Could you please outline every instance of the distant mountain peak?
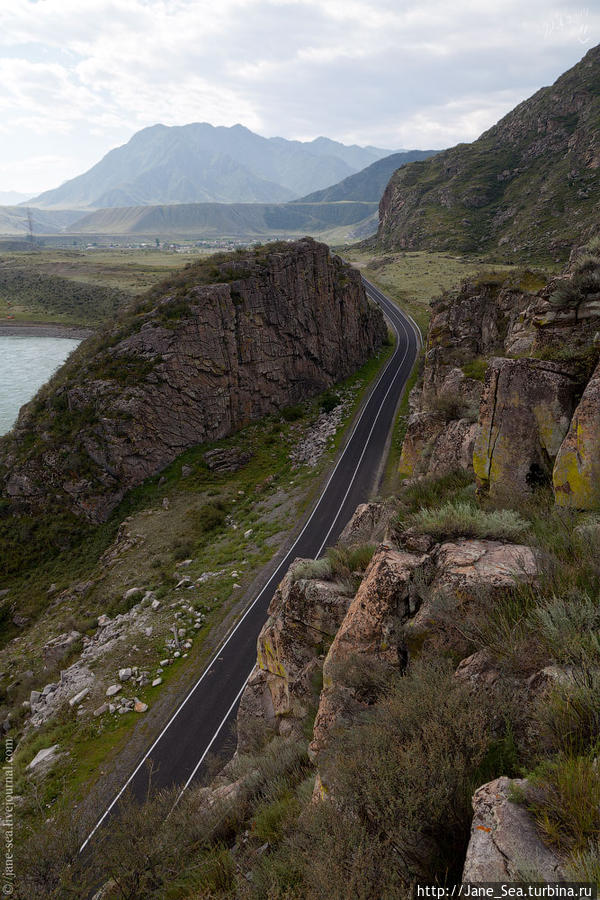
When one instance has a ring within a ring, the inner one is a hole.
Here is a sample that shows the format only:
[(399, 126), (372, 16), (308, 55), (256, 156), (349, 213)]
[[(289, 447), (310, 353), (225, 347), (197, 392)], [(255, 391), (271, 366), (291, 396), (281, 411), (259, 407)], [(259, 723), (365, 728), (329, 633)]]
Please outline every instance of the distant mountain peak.
[(167, 126), (159, 122), (135, 133), (127, 143), (112, 150), (89, 171), (32, 200), (37, 207), (49, 209), (76, 209), (87, 210), (113, 206), (119, 207), (202, 202), (285, 202), (339, 181), (387, 155), (388, 151), (372, 147), (347, 146), (324, 137), (305, 142), (259, 136), (240, 123), (230, 126), (214, 126), (205, 121), (176, 126)]

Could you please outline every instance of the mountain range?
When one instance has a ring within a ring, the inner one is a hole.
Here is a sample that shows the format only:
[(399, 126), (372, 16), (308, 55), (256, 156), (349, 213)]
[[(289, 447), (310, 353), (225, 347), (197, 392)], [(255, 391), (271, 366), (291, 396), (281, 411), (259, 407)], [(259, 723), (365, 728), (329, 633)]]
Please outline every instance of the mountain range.
[(375, 245), (381, 248), (429, 249), (471, 252), (491, 251), (508, 259), (520, 257), (563, 259), (575, 242), (582, 242), (597, 229), (600, 201), (600, 46), (596, 46), (551, 86), (543, 88), (524, 101), (471, 144), (461, 144), (399, 170), (392, 177), (380, 203), (380, 225)]
[(389, 155), (393, 151), (372, 147), (347, 146), (324, 137), (307, 142), (261, 137), (243, 126), (215, 127), (206, 123), (194, 123), (170, 127), (159, 124), (139, 131), (124, 145), (112, 150), (87, 172), (33, 199), (31, 205), (38, 208), (89, 209), (200, 202), (285, 202), (333, 184)]

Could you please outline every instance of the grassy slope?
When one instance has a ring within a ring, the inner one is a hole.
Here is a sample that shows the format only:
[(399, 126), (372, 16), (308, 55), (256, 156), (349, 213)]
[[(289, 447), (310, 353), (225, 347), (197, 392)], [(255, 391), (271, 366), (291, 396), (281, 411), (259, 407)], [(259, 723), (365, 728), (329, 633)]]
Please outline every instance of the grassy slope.
[(494, 249), (507, 260), (526, 257), (529, 262), (564, 260), (575, 243), (581, 243), (596, 226), (600, 187), (596, 174), (596, 152), (600, 122), (600, 48), (596, 47), (551, 87), (541, 89), (471, 144), (460, 144), (424, 162), (417, 162), (396, 172), (383, 198), (384, 218), (376, 243), (387, 249), (400, 246), (474, 253)]
[[(206, 617), (202, 630), (197, 633), (188, 660), (180, 659), (163, 674), (164, 682), (176, 697), (190, 678), (195, 678), (213, 644), (215, 635), (232, 613), (253, 578), (288, 538), (291, 523), (298, 523), (317, 494), (325, 474), (368, 387), (394, 348), (388, 346), (336, 389), (348, 400), (343, 422), (317, 467), (294, 469), (287, 455), (320, 412), (320, 397), (293, 410), (289, 416), (272, 417), (216, 444), (198, 446), (182, 455), (162, 473), (131, 492), (108, 523), (92, 531), (81, 545), (40, 566), (35, 571), (7, 582), (11, 600), (34, 624), (25, 637), (11, 643), (17, 631), (4, 617), (0, 660), (7, 679), (18, 683), (10, 698), (16, 730), (23, 712), (20, 702), (53, 678), (54, 673), (41, 669), (41, 647), (49, 635), (73, 628), (93, 635), (95, 618), (103, 612), (113, 616), (128, 609), (122, 593), (133, 584), (154, 590), (165, 607), (177, 597), (174, 588), (178, 561), (192, 557), (193, 563), (182, 571), (196, 578), (205, 571), (225, 570), (225, 574), (198, 587), (193, 594), (193, 606)], [(58, 742), (70, 750), (40, 789), (43, 804), (73, 803), (94, 784), (115, 753), (130, 745), (134, 726), (143, 731), (136, 739), (143, 747), (150, 739), (136, 714), (79, 719), (73, 710), (65, 711), (58, 719), (30, 734), (14, 757), (18, 791), (25, 795), (21, 824), (36, 824), (39, 813), (33, 783), (24, 777), (25, 767), (39, 749)], [(202, 458), (206, 449), (234, 446), (254, 454), (249, 464), (233, 475), (219, 475), (209, 471)], [(131, 515), (130, 530), (142, 538), (140, 545), (123, 555), (114, 566), (105, 567), (99, 559), (115, 538), (121, 521)], [(136, 654), (129, 653), (126, 664), (151, 669), (166, 652), (159, 628)], [(95, 586), (85, 600), (69, 600), (56, 607), (52, 599), (70, 584), (92, 580)], [(139, 698), (153, 704), (165, 687), (137, 690)], [(95, 673), (100, 677), (120, 665), (109, 656)], [(216, 511), (215, 527), (207, 530), (203, 524), (211, 510)], [(192, 475), (182, 476), (183, 464), (192, 468)], [(57, 586), (51, 597), (46, 593), (50, 582)], [(224, 516), (231, 516), (236, 526), (234, 530)], [(25, 668), (34, 676), (21, 677)], [(162, 508), (166, 496), (169, 508)]]
[[(482, 257), (459, 256), (431, 251), (406, 251), (384, 254), (379, 254), (359, 246), (343, 250), (344, 258), (361, 270), (365, 276), (411, 314), (425, 333), (429, 319), (429, 306), (430, 300), (456, 285), (462, 280), (492, 266), (490, 262)], [(512, 266), (493, 264), (493, 268), (509, 272)]]
[(189, 257), (157, 250), (73, 250), (46, 249), (33, 252), (0, 252), (0, 324), (6, 321), (71, 324), (95, 326), (113, 317), (117, 310), (182, 266)]

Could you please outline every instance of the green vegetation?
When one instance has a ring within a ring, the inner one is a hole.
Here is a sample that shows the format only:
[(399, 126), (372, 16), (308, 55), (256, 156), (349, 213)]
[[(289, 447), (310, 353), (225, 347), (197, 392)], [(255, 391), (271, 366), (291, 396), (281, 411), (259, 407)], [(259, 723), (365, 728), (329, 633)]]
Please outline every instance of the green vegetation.
[(600, 255), (590, 252), (578, 258), (573, 267), (573, 273), (571, 277), (560, 282), (549, 298), (551, 303), (559, 308), (570, 308), (578, 311), (580, 306), (589, 300), (595, 300), (600, 292)]
[(131, 300), (131, 295), (115, 288), (70, 280), (57, 275), (41, 273), (35, 270), (35, 266), (19, 268), (7, 265), (3, 260), (0, 264), (0, 321), (52, 322), (68, 324), (95, 326), (115, 316), (119, 310)]
[(488, 364), (488, 360), (484, 357), (478, 356), (464, 363), (461, 368), (466, 377), (480, 381), (484, 381), (485, 376)]
[[(424, 333), (428, 324), (430, 313), (429, 305), (431, 300), (455, 286), (463, 280), (481, 273), (482, 269), (491, 263), (479, 256), (461, 256), (425, 250), (377, 254), (372, 250), (356, 247), (344, 249), (343, 254), (344, 258), (361, 270), (366, 277), (411, 314)], [(495, 267), (506, 277), (515, 268), (508, 265)]]
[(472, 537), (482, 539), (516, 541), (525, 537), (529, 529), (529, 524), (516, 512), (510, 509), (494, 510), (484, 510), (472, 503), (461, 501), (449, 501), (437, 507), (422, 510), (412, 515), (407, 523), (419, 531), (440, 538)]
[(580, 756), (561, 755), (541, 763), (529, 779), (531, 787), (526, 796), (526, 801), (548, 842), (562, 851), (582, 853), (592, 839), (596, 841), (600, 838), (600, 775), (595, 752), (589, 752)]
[[(372, 245), (386, 252), (398, 247), (467, 253), (493, 252), (502, 260), (566, 261), (571, 248), (597, 227), (597, 210), (600, 199), (600, 184), (586, 161), (596, 145), (600, 112), (600, 60), (595, 47), (574, 67), (559, 78), (553, 86), (542, 88), (471, 144), (460, 144), (425, 161), (417, 161), (394, 173), (384, 196), (384, 223)], [(577, 112), (573, 113), (572, 96), (578, 95)], [(535, 122), (545, 122), (544, 134), (535, 126)], [(572, 139), (576, 128), (577, 140)]]
[(175, 268), (180, 269), (184, 260), (180, 254), (147, 250), (84, 249), (80, 250), (42, 249), (26, 252), (3, 251), (0, 247), (0, 321), (48, 323), (94, 327), (113, 320), (120, 310), (132, 302), (133, 298), (165, 278)]

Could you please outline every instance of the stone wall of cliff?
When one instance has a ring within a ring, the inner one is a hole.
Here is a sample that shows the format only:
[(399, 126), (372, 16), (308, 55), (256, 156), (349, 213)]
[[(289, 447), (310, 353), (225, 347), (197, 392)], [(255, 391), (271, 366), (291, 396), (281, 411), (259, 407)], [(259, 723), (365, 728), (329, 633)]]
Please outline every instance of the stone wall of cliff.
[(402, 474), (408, 477), (439, 476), (458, 470), (474, 471), (481, 492), (495, 497), (527, 495), (546, 485), (553, 485), (557, 504), (592, 509), (598, 507), (598, 374), (600, 314), (600, 260), (595, 254), (575, 253), (565, 274), (544, 284), (541, 275), (525, 271), (506, 278), (485, 274), (433, 303), (422, 378), (411, 394), (409, 419), (400, 465)]
[(586, 810), (589, 797), (600, 797), (600, 777), (597, 773), (600, 570), (597, 563), (600, 538), (598, 356), (600, 258), (588, 252), (574, 254), (566, 274), (549, 282), (530, 271), (506, 277), (484, 276), (434, 304), (421, 383), (414, 390), (402, 461), (407, 475), (396, 498), (360, 507), (342, 535), (344, 546), (370, 548), (371, 560), (354, 584), (337, 580), (331, 564), (343, 548), (320, 561), (296, 561), (278, 589), (258, 642), (257, 665), (242, 698), (238, 715), (238, 754), (243, 755), (274, 735), (299, 740), (304, 733), (315, 774), (312, 802), (304, 808), (290, 842), (305, 872), (324, 863), (318, 839), (303, 856), (302, 841), (331, 828), (336, 844), (328, 848), (333, 880), (350, 865), (345, 846), (368, 845), (372, 864), (364, 858), (361, 876), (372, 885), (372, 896), (404, 896), (415, 879), (439, 883), (524, 880), (553, 881), (588, 876), (595, 859), (600, 815), (568, 821), (571, 793)]
[(352, 373), (376, 351), (387, 334), (381, 312), (367, 300), (358, 273), (330, 255), (327, 246), (305, 239), (292, 244), (277, 245), (217, 258), (185, 269), (182, 274), (121, 318), (112, 328), (86, 342), (30, 404), (22, 410), (15, 429), (0, 445), (4, 495), (18, 506), (31, 510), (52, 500), (93, 521), (103, 521), (128, 490), (162, 469), (186, 448), (223, 437), (250, 422), (317, 393)]
[(492, 248), (506, 259), (541, 258), (566, 259), (574, 240), (582, 241), (597, 233), (598, 183), (598, 123), (600, 71), (600, 47), (596, 46), (551, 86), (539, 90), (470, 144), (458, 144), (427, 160), (412, 163), (395, 171), (379, 203), (379, 231), (373, 242), (381, 249), (401, 248), (477, 252)]

